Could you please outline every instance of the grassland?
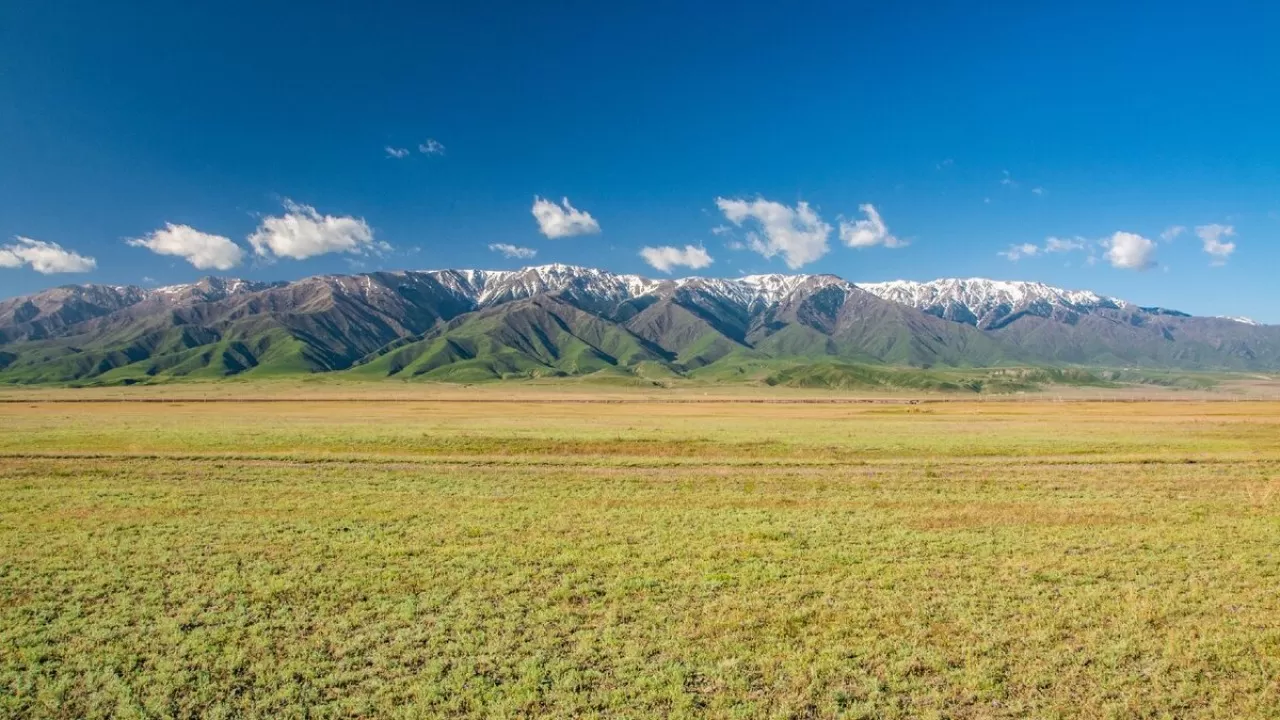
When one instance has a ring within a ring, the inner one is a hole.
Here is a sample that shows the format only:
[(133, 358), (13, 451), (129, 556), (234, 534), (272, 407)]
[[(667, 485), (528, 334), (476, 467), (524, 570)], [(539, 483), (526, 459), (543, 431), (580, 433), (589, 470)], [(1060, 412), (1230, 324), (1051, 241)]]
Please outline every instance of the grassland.
[(1280, 402), (955, 402), (920, 404), (757, 404), (684, 396), (673, 404), (625, 394), (596, 397), (617, 403), (547, 402), (553, 395), (450, 395), (392, 403), (351, 395), (336, 401), (274, 387), (270, 402), (112, 401), (111, 396), (47, 390), (3, 395), (0, 414), (0, 715), (14, 717), (328, 716), (475, 717), (1280, 717)]

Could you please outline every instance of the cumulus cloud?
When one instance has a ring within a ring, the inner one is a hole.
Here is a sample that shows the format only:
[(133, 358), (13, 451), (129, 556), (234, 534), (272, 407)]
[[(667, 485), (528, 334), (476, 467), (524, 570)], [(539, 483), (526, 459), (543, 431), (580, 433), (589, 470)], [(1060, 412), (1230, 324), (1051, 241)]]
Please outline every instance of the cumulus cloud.
[(408, 156), (410, 152), (407, 148), (398, 148), (390, 146), (386, 146), (384, 149), (388, 157), (399, 159), (401, 159)]
[(1156, 249), (1155, 241), (1134, 233), (1120, 231), (1101, 241), (1102, 246), (1107, 249), (1106, 258), (1114, 268), (1124, 269), (1145, 270), (1155, 266), (1154, 256)]
[(867, 218), (851, 222), (841, 219), (839, 225), (839, 236), (846, 246), (854, 248), (864, 248), (882, 245), (888, 248), (901, 248), (907, 244), (890, 232), (875, 207), (870, 204), (863, 204), (858, 208)]
[(1235, 250), (1236, 244), (1230, 241), (1224, 241), (1223, 238), (1232, 237), (1236, 234), (1234, 227), (1229, 225), (1212, 224), (1197, 227), (1195, 232), (1202, 241), (1204, 251), (1211, 256), (1213, 265), (1223, 265)]
[(1160, 235), (1161, 240), (1168, 242), (1174, 240), (1185, 232), (1187, 228), (1185, 226), (1177, 225), (1166, 228)]
[(534, 248), (521, 247), (510, 244), (502, 243), (488, 244), (489, 251), (499, 252), (506, 258), (530, 259), (536, 256), (537, 252)]
[(537, 222), (541, 233), (548, 238), (558, 238), (589, 234), (597, 234), (601, 232), (600, 224), (587, 212), (578, 210), (571, 205), (568, 198), (563, 198), (560, 205), (536, 196), (531, 211)]
[(670, 246), (654, 247), (644, 247), (639, 254), (649, 265), (664, 273), (670, 273), (673, 268), (679, 266), (697, 269), (707, 267), (713, 263), (713, 259), (704, 248), (687, 245), (682, 249)]
[(419, 152), (429, 155), (444, 155), (446, 151), (445, 146), (435, 139), (428, 139), (423, 143), (419, 144), (418, 148)]
[(182, 257), (199, 270), (214, 269), (224, 271), (240, 265), (244, 255), (243, 249), (227, 237), (205, 233), (186, 225), (167, 223), (165, 227), (140, 238), (130, 239), (126, 242), (132, 246), (145, 248), (161, 255)]
[(313, 207), (296, 203), (286, 199), (284, 205), (286, 211), (284, 215), (267, 217), (248, 239), (256, 255), (266, 257), (285, 257), (300, 260), (324, 254), (339, 252), (352, 253), (379, 252), (389, 250), (387, 243), (375, 242), (372, 228), (360, 217), (322, 215)]
[(766, 258), (781, 254), (789, 268), (795, 269), (821, 258), (828, 250), (828, 238), (832, 230), (806, 202), (800, 201), (794, 208), (761, 198), (751, 201), (737, 199), (717, 198), (716, 203), (728, 221), (739, 227), (749, 223), (759, 229), (748, 234), (748, 247)]
[(13, 242), (0, 248), (0, 268), (17, 268), (28, 266), (37, 272), (44, 274), (89, 272), (96, 268), (96, 259), (65, 249), (56, 243), (37, 240), (16, 235)]

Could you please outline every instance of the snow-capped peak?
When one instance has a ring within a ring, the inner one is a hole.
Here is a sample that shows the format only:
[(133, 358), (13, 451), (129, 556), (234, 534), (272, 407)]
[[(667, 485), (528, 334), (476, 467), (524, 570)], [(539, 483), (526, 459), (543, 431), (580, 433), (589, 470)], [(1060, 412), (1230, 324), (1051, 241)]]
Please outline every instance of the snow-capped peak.
[(404, 274), (429, 276), (479, 306), (488, 306), (545, 293), (569, 292), (599, 300), (619, 302), (657, 293), (692, 287), (749, 307), (777, 304), (814, 278), (826, 278), (833, 282), (846, 282), (834, 276), (769, 274), (747, 276), (734, 279), (691, 277), (658, 280), (630, 274), (616, 274), (598, 269), (562, 264), (550, 264), (505, 271), (467, 270), (438, 270)]
[(255, 292), (272, 286), (275, 284), (251, 282), (237, 278), (223, 278), (212, 276), (207, 276), (195, 282), (159, 287), (146, 291), (147, 297), (175, 300), (180, 299), (213, 300), (248, 292)]
[(1100, 295), (1090, 291), (1065, 290), (1037, 282), (991, 280), (984, 278), (942, 279), (927, 282), (898, 281), (858, 284), (861, 288), (882, 298), (917, 308), (933, 314), (982, 326), (990, 325), (1015, 312), (1049, 315), (1059, 310), (1085, 312), (1101, 308), (1121, 308), (1129, 306), (1125, 301)]
[(769, 304), (777, 303), (792, 293), (801, 285), (814, 276), (808, 275), (796, 275), (766, 274), (764, 275), (750, 275), (739, 278), (735, 281), (752, 290), (756, 299)]
[(486, 273), (481, 291), (475, 299), (478, 304), (482, 304), (527, 297), (540, 293), (559, 292), (574, 289), (594, 297), (620, 301), (645, 293), (658, 282), (632, 275), (619, 275), (596, 269), (560, 264), (526, 267), (520, 270)]
[(1124, 302), (1088, 291), (1065, 290), (1037, 282), (992, 280), (984, 278), (942, 279), (927, 282), (917, 282), (901, 280), (878, 283), (859, 283), (858, 286), (879, 296), (901, 302), (905, 299), (911, 300), (906, 304), (935, 303), (941, 301), (958, 301), (967, 304), (1010, 303), (1015, 305), (1038, 301), (1062, 302), (1075, 305), (1120, 304)]

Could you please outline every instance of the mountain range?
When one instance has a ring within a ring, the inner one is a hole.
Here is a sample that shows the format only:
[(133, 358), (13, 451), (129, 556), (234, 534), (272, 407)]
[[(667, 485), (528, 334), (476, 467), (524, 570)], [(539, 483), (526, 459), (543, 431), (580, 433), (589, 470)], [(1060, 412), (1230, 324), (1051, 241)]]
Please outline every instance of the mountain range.
[(338, 372), (360, 377), (474, 381), (514, 377), (600, 374), (657, 379), (680, 376), (777, 380), (830, 375), (832, 369), (873, 366), (944, 367), (1084, 367), (1280, 371), (1280, 326), (1264, 326), (1242, 318), (1195, 317), (1178, 311), (1137, 305), (1085, 291), (1067, 291), (1036, 283), (973, 279), (855, 284), (832, 275), (756, 275), (733, 279), (653, 279), (565, 265), (548, 265), (512, 271), (442, 270), (317, 276), (292, 282), (263, 283), (210, 277), (191, 284), (148, 289), (132, 286), (70, 285), (0, 302), (0, 383), (132, 383), (172, 379)]

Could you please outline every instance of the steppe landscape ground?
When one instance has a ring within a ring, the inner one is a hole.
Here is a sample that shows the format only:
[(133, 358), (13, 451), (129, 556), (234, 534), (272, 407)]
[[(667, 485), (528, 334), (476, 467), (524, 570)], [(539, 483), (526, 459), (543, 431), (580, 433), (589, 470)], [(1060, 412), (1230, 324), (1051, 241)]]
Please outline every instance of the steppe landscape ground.
[(1048, 396), (1002, 401), (746, 402), (748, 395), (683, 393), (666, 402), (639, 393), (457, 392), (216, 386), (197, 388), (5, 391), (0, 407), (0, 715), (11, 717), (1040, 717), (1280, 717), (1280, 401), (1208, 401), (1172, 393), (1159, 402), (1054, 401)]

